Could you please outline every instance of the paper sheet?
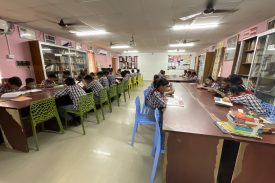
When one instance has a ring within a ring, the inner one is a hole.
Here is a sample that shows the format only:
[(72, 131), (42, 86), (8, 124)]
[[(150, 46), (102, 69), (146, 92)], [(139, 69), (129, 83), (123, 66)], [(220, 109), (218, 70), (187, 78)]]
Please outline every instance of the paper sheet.
[(177, 98), (173, 98), (169, 97), (167, 101), (167, 105), (170, 106), (178, 106), (183, 107), (184, 105), (182, 99)]
[(20, 96), (12, 99), (9, 100), (14, 101), (20, 102), (25, 101), (33, 99), (32, 98), (24, 96)]

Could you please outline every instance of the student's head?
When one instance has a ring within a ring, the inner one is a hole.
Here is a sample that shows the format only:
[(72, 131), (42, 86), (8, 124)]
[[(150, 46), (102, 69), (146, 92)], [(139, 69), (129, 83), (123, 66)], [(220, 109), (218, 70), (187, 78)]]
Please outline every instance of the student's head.
[(156, 74), (155, 74), (153, 78), (153, 81), (160, 79), (160, 76)]
[(8, 84), (12, 89), (16, 89), (16, 90), (20, 88), (22, 86), (22, 82), (20, 78), (16, 76), (12, 77), (8, 79)]
[(91, 75), (87, 75), (84, 77), (84, 81), (87, 85), (88, 84), (94, 80), (94, 79)]
[(187, 72), (187, 70), (184, 70), (185, 75)]
[(110, 74), (114, 73), (113, 72), (113, 68), (110, 68), (109, 71)]
[(121, 69), (119, 69), (118, 68), (117, 73), (121, 73)]
[(229, 86), (229, 80), (226, 78), (225, 78), (221, 80), (220, 83), (220, 88), (225, 89), (227, 89)]
[(68, 87), (69, 86), (75, 85), (75, 82), (73, 78), (71, 77), (69, 77), (65, 79), (65, 83)]
[(25, 81), (27, 87), (30, 88), (35, 88), (35, 84), (36, 84), (34, 79), (32, 78), (26, 78)]
[(233, 74), (229, 76), (229, 80), (231, 85), (242, 85), (243, 83), (243, 81), (241, 77), (235, 74)]
[(57, 76), (53, 73), (49, 73), (47, 76), (48, 80), (53, 81), (55, 81), (56, 77)]
[(71, 76), (71, 75), (70, 71), (66, 71), (68, 70), (64, 71), (63, 72), (63, 76), (61, 76), (65, 79)]
[(187, 71), (187, 75), (190, 76), (191, 75), (191, 71)]
[(135, 72), (133, 68), (131, 71), (133, 74)]
[(197, 75), (196, 72), (193, 71), (191, 74), (192, 76), (196, 76)]
[(125, 77), (127, 73), (126, 71), (122, 71), (121, 74), (122, 77)]
[(140, 71), (141, 70), (137, 69), (137, 73), (140, 73)]
[(97, 73), (97, 77), (100, 78), (103, 76), (103, 72), (101, 71)]
[(165, 75), (165, 71), (164, 70), (160, 70), (160, 74)]
[(130, 74), (130, 71), (128, 70), (126, 70), (126, 74)]
[(231, 85), (230, 88), (230, 92), (233, 96), (237, 96), (246, 91), (245, 88), (239, 85)]
[(106, 71), (103, 71), (103, 76), (108, 76), (109, 75), (109, 71), (108, 70), (104, 70)]
[(205, 80), (206, 85), (207, 84), (212, 84), (210, 83), (214, 82), (214, 79), (210, 76), (208, 76)]
[(160, 92), (161, 93), (165, 93), (163, 92), (167, 91), (167, 87), (169, 87), (169, 83), (167, 79), (161, 77), (161, 78), (158, 79), (153, 82), (154, 88)]

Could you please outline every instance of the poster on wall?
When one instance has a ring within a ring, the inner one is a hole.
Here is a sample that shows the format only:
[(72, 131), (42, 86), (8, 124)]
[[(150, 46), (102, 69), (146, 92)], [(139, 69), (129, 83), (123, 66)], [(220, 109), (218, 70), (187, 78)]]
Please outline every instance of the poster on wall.
[(33, 30), (22, 27), (17, 28), (19, 29), (19, 34), (21, 38), (32, 40), (36, 40), (36, 34), (34, 30), (33, 32)]
[(236, 51), (237, 43), (238, 39), (238, 35), (235, 36), (230, 38), (229, 38), (227, 42), (227, 47), (225, 51), (225, 61), (232, 61), (234, 58)]
[(138, 69), (138, 56), (119, 56), (119, 68), (122, 69)]
[(191, 57), (191, 55), (168, 55), (168, 65), (167, 69), (170, 70), (181, 70), (190, 69)]

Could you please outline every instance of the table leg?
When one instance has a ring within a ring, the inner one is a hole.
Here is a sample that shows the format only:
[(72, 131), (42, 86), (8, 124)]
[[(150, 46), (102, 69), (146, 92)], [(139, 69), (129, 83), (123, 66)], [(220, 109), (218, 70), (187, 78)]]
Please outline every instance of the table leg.
[(0, 108), (0, 117), (1, 115), (0, 124), (3, 136), (6, 146), (12, 149), (13, 149), (25, 152), (29, 152), (26, 135), (25, 135), (23, 127), (21, 122), (20, 113), (18, 110), (14, 109)]

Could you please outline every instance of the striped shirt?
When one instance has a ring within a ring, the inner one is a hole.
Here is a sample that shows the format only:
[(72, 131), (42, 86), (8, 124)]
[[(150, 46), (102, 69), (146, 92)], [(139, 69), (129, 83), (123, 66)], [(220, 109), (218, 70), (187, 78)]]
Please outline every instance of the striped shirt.
[(109, 87), (109, 82), (106, 76), (102, 76), (99, 80), (99, 81), (105, 89), (108, 89)]
[(99, 96), (100, 94), (100, 90), (104, 88), (103, 87), (99, 81), (97, 80), (93, 80), (93, 81), (88, 84), (88, 85), (84, 87), (84, 90), (87, 91), (87, 90), (93, 92), (93, 93), (95, 96)]
[(116, 79), (114, 75), (108, 75), (107, 78), (110, 86), (114, 84), (116, 84)]
[(69, 96), (73, 103), (73, 107), (76, 111), (79, 107), (79, 101), (81, 96), (86, 95), (86, 93), (79, 85), (75, 84), (76, 85), (67, 86), (63, 89), (57, 92), (54, 96), (57, 98), (59, 98), (63, 96), (69, 95)]

